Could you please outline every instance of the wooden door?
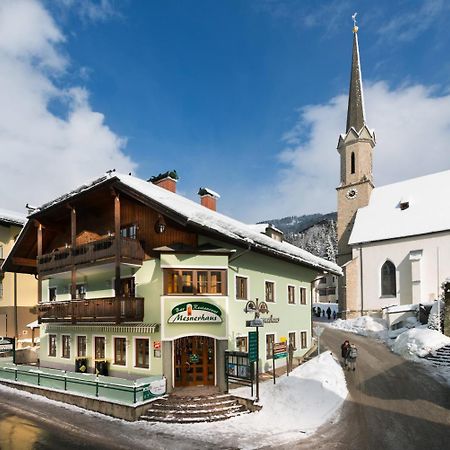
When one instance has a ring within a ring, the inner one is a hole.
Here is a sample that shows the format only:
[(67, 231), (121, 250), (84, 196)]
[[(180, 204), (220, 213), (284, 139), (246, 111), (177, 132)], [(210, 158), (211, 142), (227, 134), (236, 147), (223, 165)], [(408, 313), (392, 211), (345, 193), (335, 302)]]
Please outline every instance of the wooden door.
[(214, 385), (215, 356), (214, 353), (214, 339), (202, 336), (191, 336), (178, 339), (175, 342), (174, 348), (175, 370), (175, 386), (191, 386)]

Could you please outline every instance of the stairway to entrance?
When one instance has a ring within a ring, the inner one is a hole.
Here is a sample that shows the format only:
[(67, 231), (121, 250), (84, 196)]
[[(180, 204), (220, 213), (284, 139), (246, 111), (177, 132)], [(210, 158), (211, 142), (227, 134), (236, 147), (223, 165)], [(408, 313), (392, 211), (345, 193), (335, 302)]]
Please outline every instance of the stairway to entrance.
[(430, 361), (436, 366), (443, 366), (450, 367), (450, 345), (447, 345), (425, 356), (424, 359), (426, 359)]
[(232, 417), (250, 413), (251, 411), (243, 401), (229, 394), (223, 394), (209, 390), (199, 395), (193, 396), (187, 391), (180, 391), (158, 399), (152, 402), (150, 408), (139, 419), (154, 422), (179, 423), (187, 423), (210, 422), (225, 420)]

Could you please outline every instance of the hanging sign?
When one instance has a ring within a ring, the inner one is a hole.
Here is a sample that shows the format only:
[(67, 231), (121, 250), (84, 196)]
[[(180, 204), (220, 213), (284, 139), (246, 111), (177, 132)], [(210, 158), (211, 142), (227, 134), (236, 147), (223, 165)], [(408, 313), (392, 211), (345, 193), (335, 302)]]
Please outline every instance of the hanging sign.
[(258, 335), (256, 331), (250, 331), (248, 334), (248, 340), (249, 346), (248, 350), (249, 362), (253, 362), (257, 361), (258, 357)]
[(168, 320), (168, 323), (220, 323), (223, 321), (222, 316), (222, 311), (215, 305), (205, 302), (192, 302), (180, 304), (174, 307), (171, 312), (171, 315)]
[(285, 342), (280, 342), (278, 343), (274, 343), (273, 346), (273, 359), (287, 358), (287, 343)]

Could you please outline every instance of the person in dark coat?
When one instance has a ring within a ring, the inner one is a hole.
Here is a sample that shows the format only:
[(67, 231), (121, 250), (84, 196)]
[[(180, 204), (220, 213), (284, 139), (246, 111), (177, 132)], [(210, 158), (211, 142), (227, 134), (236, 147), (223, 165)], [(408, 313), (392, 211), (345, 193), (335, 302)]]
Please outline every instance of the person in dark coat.
[(350, 351), (350, 342), (347, 340), (345, 340), (343, 344), (341, 346), (341, 355), (343, 359), (343, 364), (345, 368), (347, 367), (348, 363), (348, 359)]
[(329, 321), (330, 319), (331, 321), (331, 314), (332, 312), (330, 307), (328, 307), (326, 311), (326, 313)]
[(317, 308), (317, 317), (319, 317), (320, 319), (321, 315), (321, 310), (320, 306), (318, 307)]
[(337, 314), (335, 310), (333, 312), (333, 320), (336, 320)]

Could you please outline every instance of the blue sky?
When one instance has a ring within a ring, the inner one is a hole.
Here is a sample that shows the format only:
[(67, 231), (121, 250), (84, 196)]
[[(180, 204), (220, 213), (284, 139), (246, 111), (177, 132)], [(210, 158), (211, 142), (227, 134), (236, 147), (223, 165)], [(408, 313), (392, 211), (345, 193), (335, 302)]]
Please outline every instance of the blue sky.
[[(335, 210), (338, 173), (337, 135), (344, 131), (352, 38), (352, 13), (357, 10), (368, 125), (377, 131), (378, 142), (374, 156), (375, 183), (379, 185), (449, 168), (447, 152), (450, 126), (450, 100), (448, 90), (450, 77), (449, 34), (450, 6), (444, 0), (388, 1), (295, 1), (283, 0), (171, 1), (105, 0), (3, 1), (0, 7), (0, 23), (13, 24), (0, 32), (0, 62), (11, 78), (0, 82), (0, 102), (10, 106), (0, 116), (6, 118), (0, 130), (0, 152), (10, 155), (8, 186), (21, 181), (22, 189), (3, 192), (4, 207), (20, 211), (26, 202), (39, 204), (112, 167), (144, 178), (172, 168), (180, 173), (179, 192), (195, 200), (199, 186), (207, 186), (220, 193), (219, 210), (244, 221), (254, 221), (297, 214)], [(427, 148), (427, 162), (423, 162), (423, 148)]]

